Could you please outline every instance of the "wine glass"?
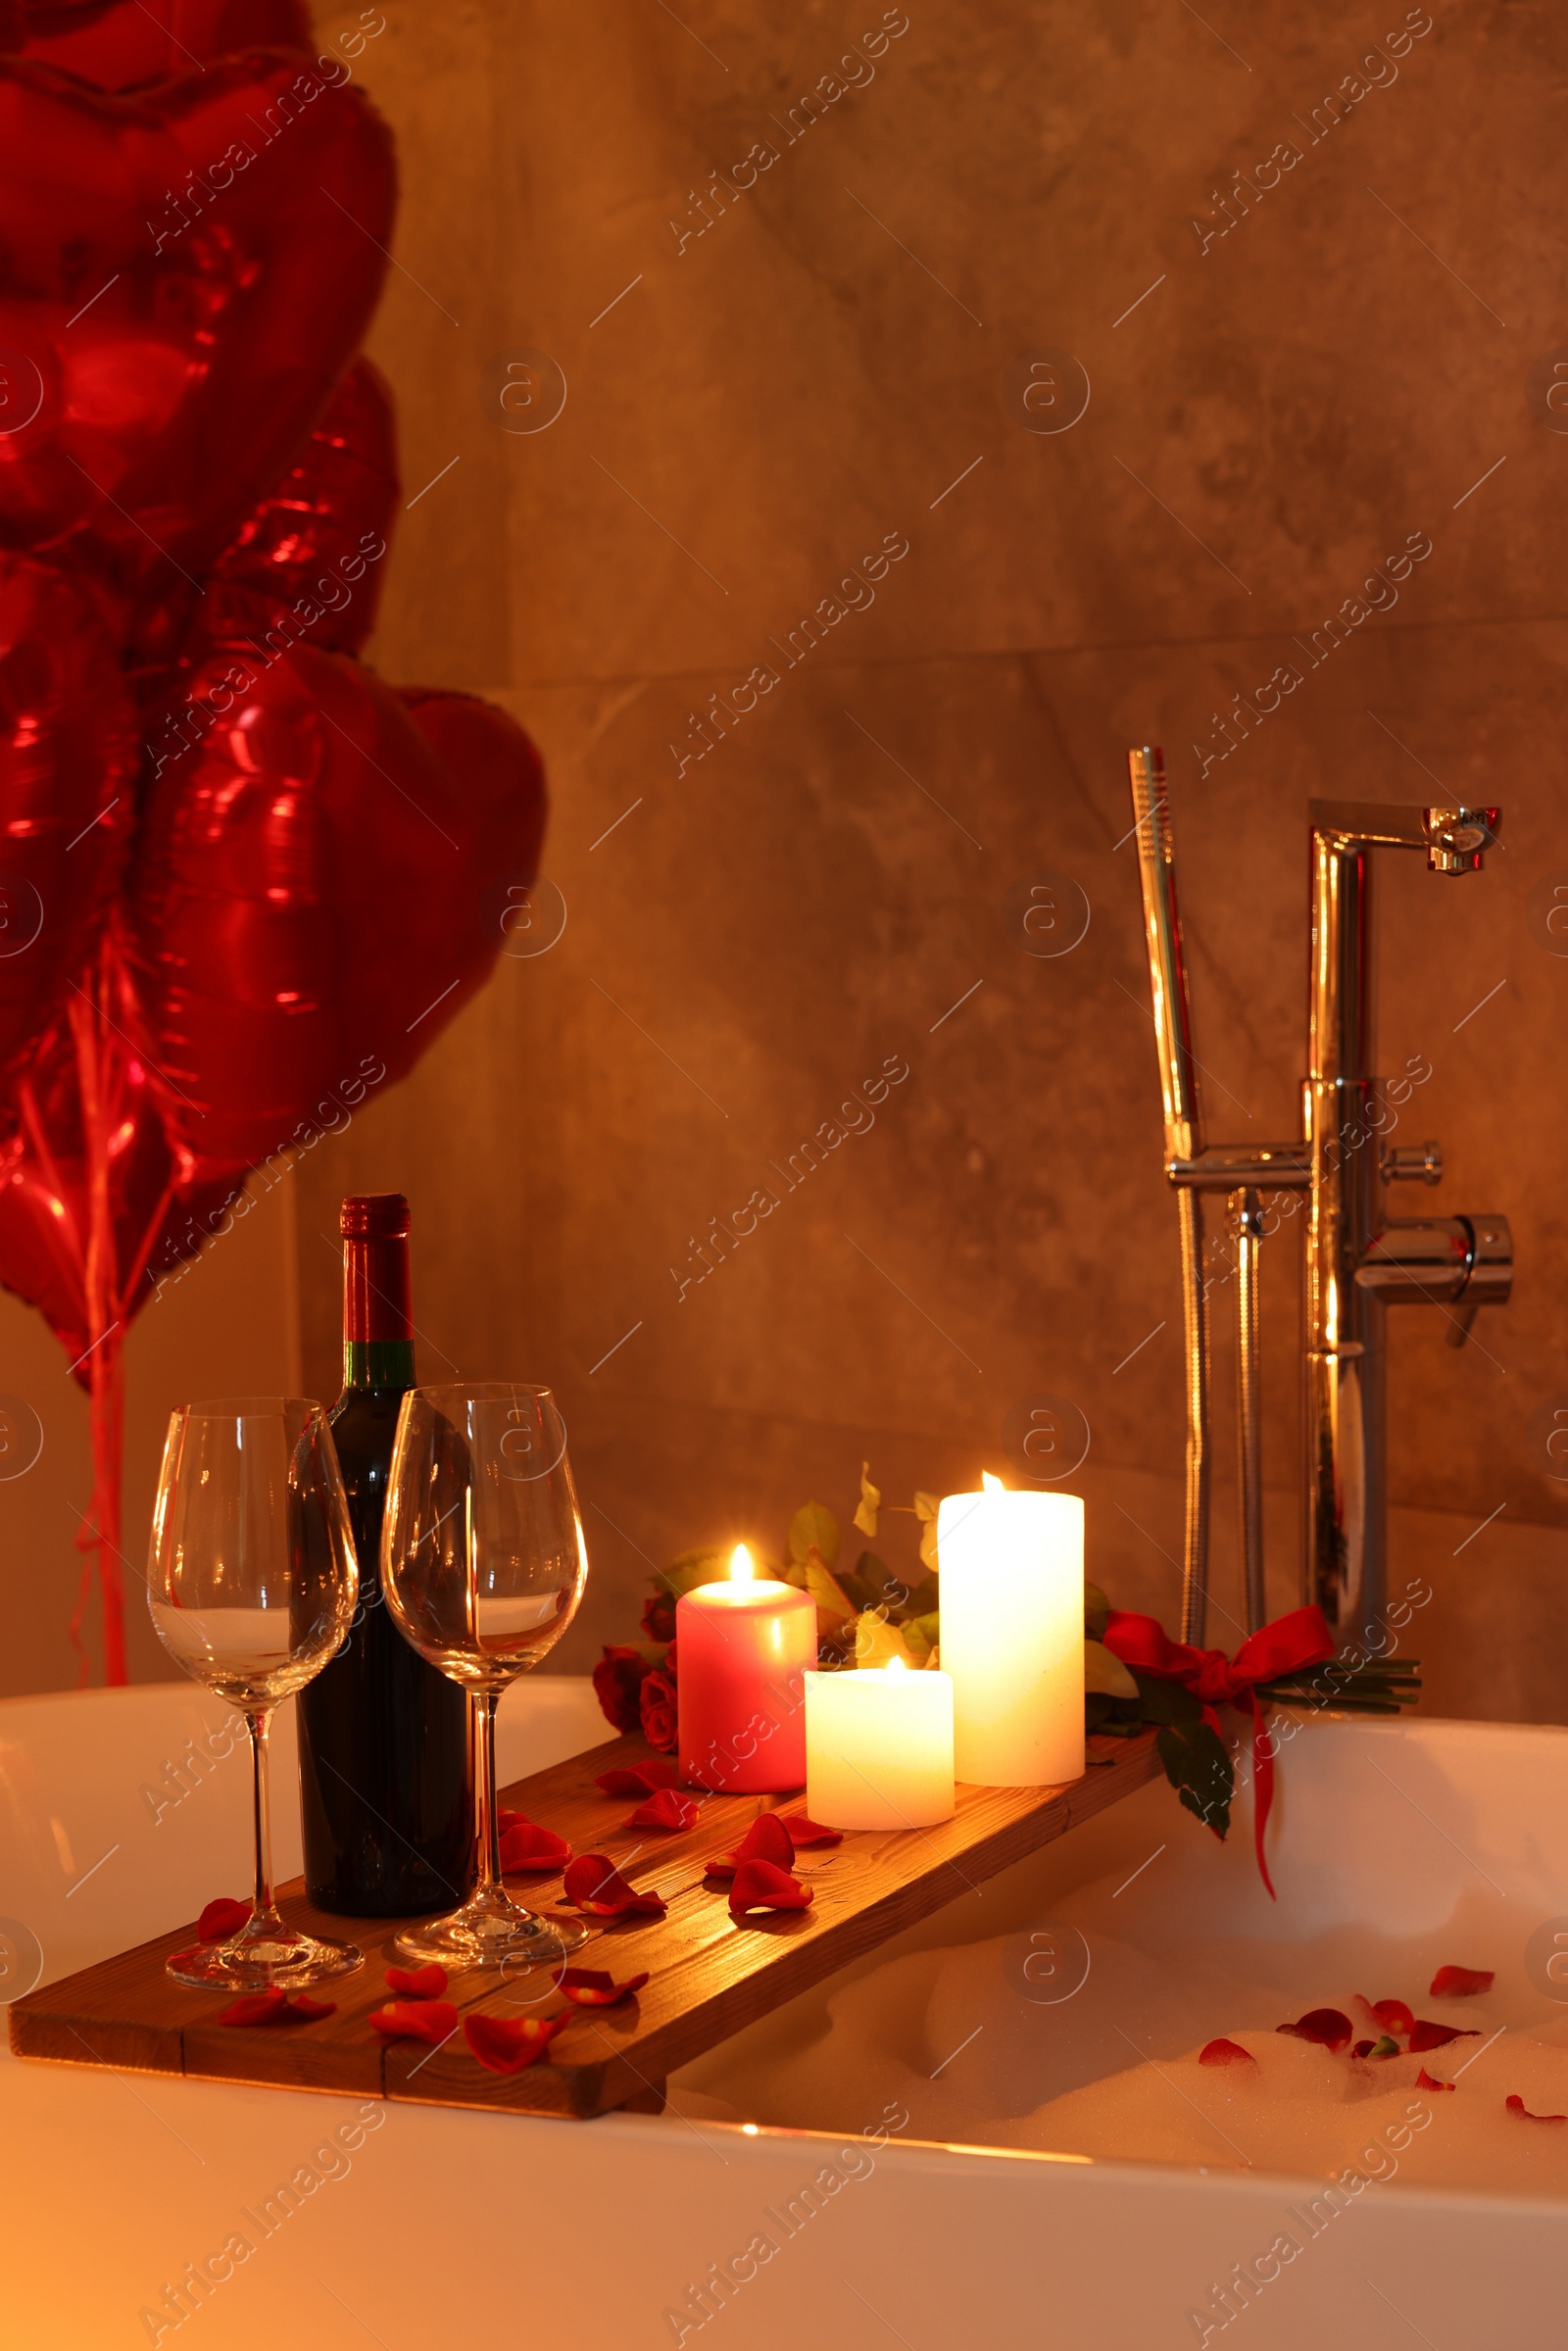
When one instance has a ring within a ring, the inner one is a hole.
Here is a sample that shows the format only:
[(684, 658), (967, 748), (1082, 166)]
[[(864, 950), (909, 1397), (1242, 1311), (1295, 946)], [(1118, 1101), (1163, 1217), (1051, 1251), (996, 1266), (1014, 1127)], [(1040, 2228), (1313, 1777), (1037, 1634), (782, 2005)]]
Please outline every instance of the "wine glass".
[(494, 1724), (500, 1697), (513, 1681), (542, 1660), (570, 1623), (582, 1594), (589, 1567), (566, 1452), (565, 1427), (548, 1387), (499, 1382), (413, 1389), (404, 1396), (391, 1461), (382, 1536), (381, 1574), (384, 1595), (400, 1632), (420, 1654), (472, 1694), (476, 1735), (476, 1885), (459, 1911), (401, 1934), (395, 1944), (401, 1958), (468, 1967), (499, 1964), (553, 1967), (586, 1940), (586, 1929), (571, 1920), (545, 1921), (514, 1902), (502, 1884), (496, 1812)]
[(153, 1523), (148, 1583), (151, 1615), (164, 1645), (185, 1671), (242, 1710), (250, 1732), (254, 1770), (255, 1889), (251, 1918), (237, 1934), (219, 1943), (177, 1952), (167, 1963), (170, 1975), (185, 1984), (251, 1989), (278, 1984), (293, 1990), (348, 1972), (364, 1964), (357, 1947), (289, 1929), (275, 1906), (272, 1889), (267, 1756), (270, 1723), (277, 1702), (312, 1680), (339, 1646), (357, 1605), (358, 1567), (337, 1456), (322, 1409), (314, 1400), (263, 1397), (197, 1402), (173, 1411), (166, 1441)]

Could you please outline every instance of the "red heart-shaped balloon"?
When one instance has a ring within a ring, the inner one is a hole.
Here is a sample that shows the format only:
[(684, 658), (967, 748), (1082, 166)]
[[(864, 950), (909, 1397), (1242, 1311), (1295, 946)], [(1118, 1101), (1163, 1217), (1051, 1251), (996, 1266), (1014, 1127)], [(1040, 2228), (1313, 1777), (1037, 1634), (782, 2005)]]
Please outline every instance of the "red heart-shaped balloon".
[(177, 75), (205, 60), (252, 48), (311, 48), (312, 38), (308, 16), (298, 0), (20, 0), (21, 54), (61, 69), (101, 89), (120, 90), (166, 75)]
[(394, 414), (389, 387), (372, 364), (361, 357), (344, 378), (297, 463), (247, 520), (209, 575), (199, 616), (197, 645), (247, 638), (259, 643), (291, 615), (309, 629), (311, 645), (318, 651), (357, 653), (372, 634), (399, 491)]
[[(95, 1338), (86, 1296), (92, 1173), (87, 1160), (80, 1066), (69, 1017), (63, 1015), (35, 1043), (12, 1084), (19, 1114), (15, 1130), (0, 1148), (0, 1283), (43, 1313), (82, 1387), (88, 1386), (93, 1363), (86, 1353)], [(99, 1040), (95, 1076), (106, 1092), (107, 1182), (114, 1263), (105, 1270), (112, 1318), (122, 1330), (169, 1273), (209, 1238), (245, 1172), (243, 1167), (194, 1169), (172, 1146), (164, 1125), (159, 1095), (143, 1058), (124, 1046), (125, 1023), (135, 1015), (122, 990), (117, 1029)]]
[(532, 872), (544, 814), (538, 755), (514, 722), (465, 697), (416, 696), (412, 713), (395, 692), (349, 660), (298, 644), (263, 665), (254, 648), (217, 650), (197, 672), (186, 712), (189, 749), (165, 760), (148, 797), (130, 879), (133, 966), (142, 1025), (170, 1131), (199, 1163), (253, 1163), (344, 1120), (368, 1090), (405, 1075), (431, 1036), (487, 977), (503, 937), (490, 904), (498, 879)]
[(382, 278), (395, 196), (390, 135), (367, 103), (300, 58), (258, 52), (127, 96), (102, 96), (29, 63), (0, 63), (0, 219), (5, 222), (5, 269), (0, 275), (0, 544), (49, 548), (57, 561), (95, 570), (131, 602), (201, 601), (201, 575), (300, 451), (368, 322)]
[(137, 722), (118, 665), (116, 650), (90, 593), (73, 578), (28, 558), (0, 555), (0, 1081), (14, 1072), (78, 974), (118, 875), (134, 809), (139, 755)]

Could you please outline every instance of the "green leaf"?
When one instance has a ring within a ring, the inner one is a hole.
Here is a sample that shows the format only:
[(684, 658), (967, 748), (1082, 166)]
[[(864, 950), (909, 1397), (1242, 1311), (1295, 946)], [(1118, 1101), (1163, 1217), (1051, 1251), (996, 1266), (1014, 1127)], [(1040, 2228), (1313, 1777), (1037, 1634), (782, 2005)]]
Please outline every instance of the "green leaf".
[(729, 1551), (716, 1545), (689, 1551), (681, 1555), (652, 1580), (658, 1585), (679, 1598), (703, 1584), (727, 1580)]
[[(906, 1620), (899, 1627), (911, 1664), (921, 1668), (927, 1667), (936, 1646), (934, 1618), (929, 1617), (922, 1620)], [(929, 1638), (925, 1629), (929, 1625), (933, 1630)]]
[(1144, 1720), (1152, 1725), (1186, 1726), (1201, 1722), (1202, 1708), (1198, 1698), (1178, 1682), (1131, 1670), (1139, 1692)]
[(882, 1498), (881, 1492), (869, 1483), (868, 1462), (862, 1462), (860, 1481), (860, 1497), (854, 1515), (854, 1524), (862, 1535), (874, 1540), (877, 1534), (877, 1518)]
[(855, 1652), (858, 1665), (863, 1669), (885, 1668), (896, 1656), (908, 1668), (924, 1661), (913, 1656), (901, 1630), (875, 1610), (868, 1610), (856, 1619)]
[(1170, 1783), (1184, 1807), (1224, 1840), (1230, 1825), (1230, 1809), (1234, 1791), (1234, 1774), (1230, 1756), (1221, 1739), (1200, 1719), (1162, 1726), (1156, 1733), (1156, 1747)]
[(829, 1570), (822, 1556), (813, 1544), (808, 1552), (806, 1564), (804, 1588), (816, 1604), (819, 1637), (856, 1621), (857, 1611)]
[(1110, 1697), (1137, 1699), (1141, 1697), (1139, 1686), (1122, 1661), (1097, 1639), (1086, 1639), (1084, 1644), (1085, 1682), (1086, 1692), (1096, 1692)]
[(788, 1554), (791, 1561), (804, 1565), (812, 1547), (818, 1551), (829, 1573), (836, 1566), (840, 1544), (840, 1532), (837, 1522), (826, 1506), (816, 1502), (809, 1502), (798, 1510), (791, 1522), (787, 1540)]
[(940, 1611), (940, 1579), (933, 1575), (927, 1575), (909, 1593), (900, 1613), (909, 1618), (920, 1617)]
[(1102, 1641), (1111, 1604), (1108, 1598), (1100, 1587), (1086, 1581), (1085, 1590), (1085, 1629), (1087, 1637), (1098, 1641)]

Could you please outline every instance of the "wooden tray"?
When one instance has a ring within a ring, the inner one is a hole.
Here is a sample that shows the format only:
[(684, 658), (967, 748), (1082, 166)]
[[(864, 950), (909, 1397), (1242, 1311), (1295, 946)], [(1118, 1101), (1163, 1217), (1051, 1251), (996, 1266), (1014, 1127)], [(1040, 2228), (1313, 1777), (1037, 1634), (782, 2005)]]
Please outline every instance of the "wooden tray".
[[(1091, 1739), (1087, 1776), (1064, 1788), (1016, 1790), (960, 1788), (955, 1819), (931, 1830), (848, 1834), (840, 1846), (801, 1853), (797, 1867), (816, 1895), (808, 1911), (732, 1921), (725, 1886), (705, 1883), (703, 1861), (735, 1845), (760, 1808), (798, 1809), (803, 1799), (708, 1796), (691, 1832), (629, 1831), (623, 1824), (636, 1799), (606, 1797), (593, 1783), (608, 1767), (649, 1760), (647, 1743), (629, 1735), (567, 1760), (503, 1790), (503, 1801), (568, 1838), (576, 1852), (603, 1851), (636, 1883), (656, 1886), (669, 1904), (665, 1919), (597, 1923), (577, 1964), (651, 1977), (641, 1994), (613, 2008), (576, 2012), (541, 2061), (511, 2077), (480, 2069), (460, 2033), (441, 2047), (381, 2039), (367, 2020), (389, 1996), (383, 1975), (399, 1921), (346, 1921), (316, 1912), (296, 1880), (278, 1893), (284, 1918), (303, 1929), (352, 1938), (367, 1952), (367, 1968), (325, 1988), (337, 2013), (319, 2022), (246, 2030), (216, 2025), (224, 1997), (176, 1985), (164, 1971), (166, 1957), (194, 1940), (193, 1924), (32, 1992), (9, 2008), (11, 2048), (20, 2056), (208, 2079), (583, 2119), (614, 2108), (659, 2112), (665, 2075), (1157, 1776), (1152, 1733), (1130, 1739)], [(559, 2010), (560, 1997), (526, 1999), (530, 1987), (479, 1973), (452, 1977), (448, 1994), (464, 2009), (514, 2016)], [(562, 1901), (560, 1877), (513, 1879), (520, 1898), (546, 1913)]]

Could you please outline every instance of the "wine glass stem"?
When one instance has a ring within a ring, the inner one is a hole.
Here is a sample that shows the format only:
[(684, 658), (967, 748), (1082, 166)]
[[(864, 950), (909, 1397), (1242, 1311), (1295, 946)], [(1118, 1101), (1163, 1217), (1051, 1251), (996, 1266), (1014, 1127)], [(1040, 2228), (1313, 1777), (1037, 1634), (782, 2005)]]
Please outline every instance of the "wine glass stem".
[(272, 1708), (267, 1707), (245, 1713), (253, 1754), (253, 1807), (255, 1853), (255, 1885), (253, 1916), (248, 1932), (254, 1934), (262, 1929), (278, 1931), (282, 1924), (273, 1902), (268, 1758), (268, 1743)]
[(476, 1745), (476, 1891), (483, 1894), (497, 1890), (501, 1885), (495, 1769), (495, 1720), (500, 1692), (479, 1690), (473, 1693)]

